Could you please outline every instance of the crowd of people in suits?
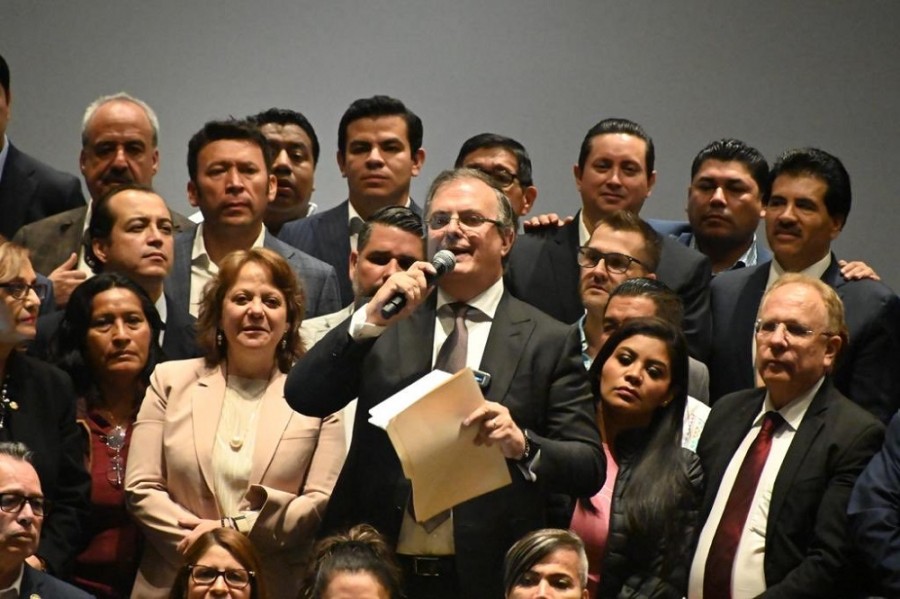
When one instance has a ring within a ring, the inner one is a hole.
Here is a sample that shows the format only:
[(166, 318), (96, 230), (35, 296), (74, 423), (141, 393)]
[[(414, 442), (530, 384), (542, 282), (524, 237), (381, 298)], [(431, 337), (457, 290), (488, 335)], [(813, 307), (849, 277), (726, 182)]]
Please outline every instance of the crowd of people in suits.
[[(410, 184), (425, 162), (423, 123), (402, 101), (386, 96), (363, 97), (349, 105), (337, 128), (337, 164), (347, 183), (347, 199), (324, 211), (311, 201), (321, 146), (311, 122), (297, 111), (275, 107), (245, 118), (208, 121), (187, 142), (189, 219), (173, 211), (152, 185), (159, 163), (159, 121), (149, 104), (124, 92), (99, 97), (86, 108), (81, 126), (80, 182), (15, 149), (5, 133), (11, 101), (9, 67), (0, 56), (0, 561), (0, 593), (44, 592), (53, 597), (398, 597), (421, 598), (632, 597), (843, 597), (900, 595), (900, 299), (866, 263), (838, 260), (831, 248), (851, 213), (850, 177), (839, 158), (816, 147), (786, 150), (772, 163), (739, 139), (717, 139), (699, 151), (691, 166), (686, 222), (646, 220), (639, 215), (656, 182), (654, 141), (639, 124), (623, 118), (604, 118), (585, 134), (572, 172), (581, 202), (571, 217), (529, 216), (539, 198), (530, 157), (521, 142), (492, 132), (464, 141), (455, 163), (433, 180), (421, 205), (410, 198)], [(453, 373), (472, 369), (484, 400), (456, 424), (504, 457), (511, 482), (423, 520), (413, 508), (413, 488), (388, 433), (369, 422), (369, 410), (437, 368)], [(439, 250), (452, 253), (455, 266), (440, 276), (430, 260)], [(402, 297), (397, 315), (383, 308)]]

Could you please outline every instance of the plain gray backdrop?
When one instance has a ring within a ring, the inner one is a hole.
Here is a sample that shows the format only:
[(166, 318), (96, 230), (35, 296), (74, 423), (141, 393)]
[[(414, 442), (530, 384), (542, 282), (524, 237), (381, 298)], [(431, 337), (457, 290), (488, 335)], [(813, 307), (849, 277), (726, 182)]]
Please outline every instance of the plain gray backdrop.
[(658, 182), (642, 213), (644, 217), (683, 218), (691, 158), (707, 141), (726, 136), (739, 138), (759, 148), (771, 160), (784, 149), (813, 144), (841, 157), (853, 178), (854, 207), (836, 249), (840, 257), (866, 260), (896, 289), (900, 283), (895, 238), (900, 232), (900, 187), (896, 171), (900, 82), (899, 1), (841, 2), (834, 0), (719, 2), (480, 0), (259, 1), (0, 0), (0, 50), (12, 69), (12, 119), (8, 133), (17, 146), (63, 170), (78, 173), (80, 122), (84, 108), (97, 96), (124, 90), (146, 100), (159, 114), (161, 167), (154, 183), (176, 211), (191, 212), (186, 199), (186, 142), (204, 121), (278, 106), (304, 111), (316, 128), (322, 147), (313, 200), (326, 209), (345, 199), (345, 187), (334, 160), (339, 116), (354, 99), (381, 93), (398, 97), (424, 119), (427, 160), (412, 194), (421, 199), (431, 178), (451, 164), (463, 139), (486, 130), (509, 135), (523, 142), (532, 155), (539, 192), (535, 212), (573, 213), (579, 204), (571, 173), (584, 132), (602, 118), (622, 115), (642, 123), (656, 142)]

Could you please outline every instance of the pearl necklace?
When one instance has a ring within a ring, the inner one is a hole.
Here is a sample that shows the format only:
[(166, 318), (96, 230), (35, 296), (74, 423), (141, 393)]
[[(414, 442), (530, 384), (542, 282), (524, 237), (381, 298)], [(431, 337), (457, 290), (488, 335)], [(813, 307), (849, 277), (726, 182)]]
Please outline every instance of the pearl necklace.
[(9, 410), (16, 411), (19, 409), (17, 402), (11, 400), (9, 396), (8, 389), (10, 378), (8, 374), (4, 379), (3, 385), (0, 389), (0, 429), (5, 428), (6, 417), (9, 411)]

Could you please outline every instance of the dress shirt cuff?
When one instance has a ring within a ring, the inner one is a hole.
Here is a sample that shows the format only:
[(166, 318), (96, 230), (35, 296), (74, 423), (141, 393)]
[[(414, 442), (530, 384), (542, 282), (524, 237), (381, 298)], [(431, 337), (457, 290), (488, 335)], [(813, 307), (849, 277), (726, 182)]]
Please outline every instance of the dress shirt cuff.
[(367, 314), (366, 310), (368, 303), (364, 305), (355, 310), (351, 318), (349, 330), (349, 334), (354, 341), (360, 341), (379, 337), (386, 328), (386, 327), (365, 322)]
[(527, 481), (533, 482), (537, 482), (537, 475), (536, 471), (540, 463), (541, 449), (538, 449), (532, 458), (525, 462), (517, 462), (517, 467)]

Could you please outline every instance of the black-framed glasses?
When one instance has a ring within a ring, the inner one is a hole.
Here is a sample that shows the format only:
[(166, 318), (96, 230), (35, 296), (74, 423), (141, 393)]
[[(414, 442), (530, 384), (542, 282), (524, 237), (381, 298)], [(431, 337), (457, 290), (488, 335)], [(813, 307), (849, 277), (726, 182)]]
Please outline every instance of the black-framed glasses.
[(124, 482), (125, 468), (125, 460), (122, 454), (122, 450), (125, 444), (127, 432), (127, 428), (120, 425), (115, 425), (109, 433), (101, 436), (101, 439), (106, 446), (110, 457), (110, 462), (106, 473), (108, 482), (115, 488), (122, 488)]
[(213, 585), (217, 579), (221, 576), (228, 587), (236, 589), (242, 589), (246, 587), (256, 575), (254, 571), (243, 569), (228, 569), (222, 570), (208, 566), (195, 564), (188, 566), (192, 580), (197, 584), (207, 586)]
[(646, 268), (646, 265), (636, 258), (624, 254), (613, 252), (604, 252), (588, 246), (584, 246), (579, 248), (577, 261), (582, 268), (595, 268), (602, 259), (608, 271), (614, 273), (626, 273), (633, 262)]
[(799, 323), (795, 322), (785, 322), (773, 320), (764, 320), (758, 319), (755, 324), (755, 331), (758, 336), (763, 339), (769, 339), (783, 324), (785, 337), (789, 340), (805, 340), (817, 335), (831, 336), (837, 334), (830, 331), (817, 331)]
[(432, 214), (427, 223), (432, 230), (437, 230), (442, 229), (449, 225), (451, 221), (456, 220), (461, 228), (469, 230), (473, 230), (478, 228), (485, 223), (490, 223), (502, 228), (503, 224), (501, 221), (489, 218), (477, 213), (463, 213), (453, 217), (450, 213), (442, 212), (438, 212)]
[(9, 513), (18, 514), (23, 508), (26, 502), (30, 505), (32, 511), (35, 516), (44, 516), (49, 507), (48, 501), (44, 497), (32, 496), (26, 496), (15, 493), (0, 493), (0, 510)]
[(482, 172), (489, 177), (502, 189), (507, 189), (519, 180), (518, 174), (509, 171), (503, 168), (490, 169), (475, 165), (470, 165), (466, 167)]
[(28, 284), (21, 281), (14, 281), (6, 283), (0, 283), (0, 288), (5, 289), (10, 296), (17, 300), (23, 300), (27, 295), (29, 290), (33, 290), (41, 301), (45, 300), (48, 294), (48, 284), (37, 282), (33, 284)]

